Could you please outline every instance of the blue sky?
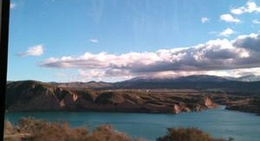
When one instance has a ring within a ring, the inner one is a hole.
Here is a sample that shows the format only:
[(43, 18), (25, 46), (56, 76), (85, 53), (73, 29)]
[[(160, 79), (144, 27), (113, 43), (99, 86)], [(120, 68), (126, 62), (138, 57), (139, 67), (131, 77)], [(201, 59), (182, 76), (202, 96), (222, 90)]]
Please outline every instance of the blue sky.
[(120, 81), (140, 76), (147, 77), (173, 77), (185, 75), (204, 74), (223, 76), (233, 76), (237, 77), (250, 74), (260, 75), (260, 60), (256, 57), (260, 55), (260, 0), (220, 0), (216, 1), (208, 0), (130, 0), (11, 0), (11, 6), (8, 69), (8, 80), (25, 80), (30, 79), (48, 82), (53, 81), (63, 82), (76, 81)]

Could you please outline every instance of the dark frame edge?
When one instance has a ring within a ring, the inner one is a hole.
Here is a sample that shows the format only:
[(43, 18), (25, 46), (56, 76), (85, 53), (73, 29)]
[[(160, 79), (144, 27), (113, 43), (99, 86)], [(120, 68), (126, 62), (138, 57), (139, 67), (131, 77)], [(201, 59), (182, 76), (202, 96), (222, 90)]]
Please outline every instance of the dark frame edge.
[(0, 10), (1, 10), (0, 14), (1, 18), (0, 23), (1, 28), (0, 32), (0, 63), (1, 67), (0, 78), (0, 82), (1, 100), (1, 122), (3, 123), (1, 127), (1, 136), (4, 141), (4, 130), (5, 112), (5, 104), (6, 92), (7, 74), (7, 70), (8, 52), (8, 47), (9, 29), (9, 24), (10, 6), (10, 0), (0, 0), (1, 5)]

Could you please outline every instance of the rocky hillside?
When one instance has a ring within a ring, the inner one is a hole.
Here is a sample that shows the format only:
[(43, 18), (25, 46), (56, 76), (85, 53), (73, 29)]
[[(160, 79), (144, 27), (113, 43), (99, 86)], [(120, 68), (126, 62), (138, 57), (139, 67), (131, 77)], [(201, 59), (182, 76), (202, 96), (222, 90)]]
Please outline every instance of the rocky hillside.
[(234, 101), (230, 102), (227, 106), (226, 109), (231, 110), (241, 111), (244, 112), (255, 113), (260, 115), (260, 98), (258, 97), (250, 97), (252, 98), (247, 98)]
[(34, 81), (19, 81), (17, 82), (12, 82), (7, 84), (7, 92), (6, 96), (7, 98), (6, 103), (7, 111), (58, 111), (62, 110), (71, 111), (93, 111), (116, 112), (136, 112), (159, 113), (174, 113), (194, 111), (199, 111), (204, 110), (210, 108), (215, 108), (216, 106), (207, 95), (202, 94), (196, 91), (185, 91), (167, 90), (163, 91), (151, 90), (146, 90), (142, 89), (136, 90), (131, 89), (125, 90), (120, 89), (106, 90), (95, 90), (87, 88), (81, 87), (67, 87), (49, 83), (45, 83)]
[(211, 94), (210, 97), (212, 100), (213, 101), (221, 105), (226, 105), (226, 107), (225, 109), (229, 110), (233, 110), (237, 111), (253, 113), (260, 115), (260, 97), (258, 96), (249, 96), (233, 95), (227, 94), (221, 93), (223, 94)]

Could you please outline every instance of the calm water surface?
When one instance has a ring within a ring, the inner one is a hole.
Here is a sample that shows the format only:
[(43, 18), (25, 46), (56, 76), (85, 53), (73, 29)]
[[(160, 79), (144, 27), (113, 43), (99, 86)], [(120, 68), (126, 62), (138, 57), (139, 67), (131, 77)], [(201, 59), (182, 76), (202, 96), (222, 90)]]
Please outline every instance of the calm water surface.
[(14, 123), (22, 117), (32, 117), (44, 119), (51, 121), (55, 121), (60, 120), (69, 122), (72, 127), (85, 126), (92, 128), (104, 124), (108, 124), (112, 125), (115, 129), (126, 133), (133, 137), (141, 137), (146, 139), (150, 141), (154, 140), (158, 137), (166, 134), (166, 129), (170, 127), (196, 127), (211, 134), (212, 136), (226, 138), (231, 137), (235, 138), (235, 141), (260, 141), (260, 117), (253, 114), (246, 113), (233, 111), (224, 110), (224, 107), (220, 107), (222, 108), (213, 109), (201, 112), (182, 113), (177, 115), (171, 114), (154, 114), (132, 113), (109, 113), (87, 112), (36, 112), (14, 113), (7, 113), (5, 118)]

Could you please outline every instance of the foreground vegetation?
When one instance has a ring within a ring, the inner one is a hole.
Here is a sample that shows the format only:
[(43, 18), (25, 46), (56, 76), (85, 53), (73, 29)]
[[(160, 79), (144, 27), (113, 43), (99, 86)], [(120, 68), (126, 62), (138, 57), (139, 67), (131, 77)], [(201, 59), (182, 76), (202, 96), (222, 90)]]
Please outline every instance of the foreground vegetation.
[[(210, 136), (209, 134), (202, 131), (196, 128), (192, 128), (192, 127), (190, 128), (169, 128), (167, 129), (168, 131), (166, 135), (162, 137), (157, 138), (157, 141), (225, 141), (227, 140), (221, 139), (216, 139)], [(229, 138), (228, 141), (232, 141), (234, 140), (233, 138)]]
[(98, 127), (91, 132), (88, 128), (84, 127), (76, 128), (70, 128), (67, 122), (57, 122), (53, 123), (42, 120), (35, 119), (29, 118), (23, 118), (18, 121), (17, 127), (16, 125), (15, 127), (8, 121), (5, 122), (5, 128), (4, 132), (5, 132), (4, 140), (7, 141), (11, 141), (15, 140), (17, 141), (21, 140), (32, 141), (141, 141), (141, 139), (133, 139), (123, 133), (115, 131), (111, 126), (107, 125), (105, 125)]
[[(132, 138), (125, 134), (126, 133), (119, 132), (113, 129), (112, 126), (106, 125), (100, 126), (95, 129), (91, 131), (87, 127), (73, 128), (69, 127), (68, 123), (64, 122), (57, 122), (53, 123), (43, 120), (36, 119), (30, 118), (23, 118), (18, 121), (16, 126), (12, 125), (9, 121), (5, 121), (4, 138), (5, 141), (146, 141), (143, 139), (137, 138)], [(215, 139), (208, 134), (196, 128), (169, 128), (167, 134), (164, 136), (157, 138), (157, 141), (226, 141), (223, 139)], [(231, 140), (233, 139), (228, 139)]]

